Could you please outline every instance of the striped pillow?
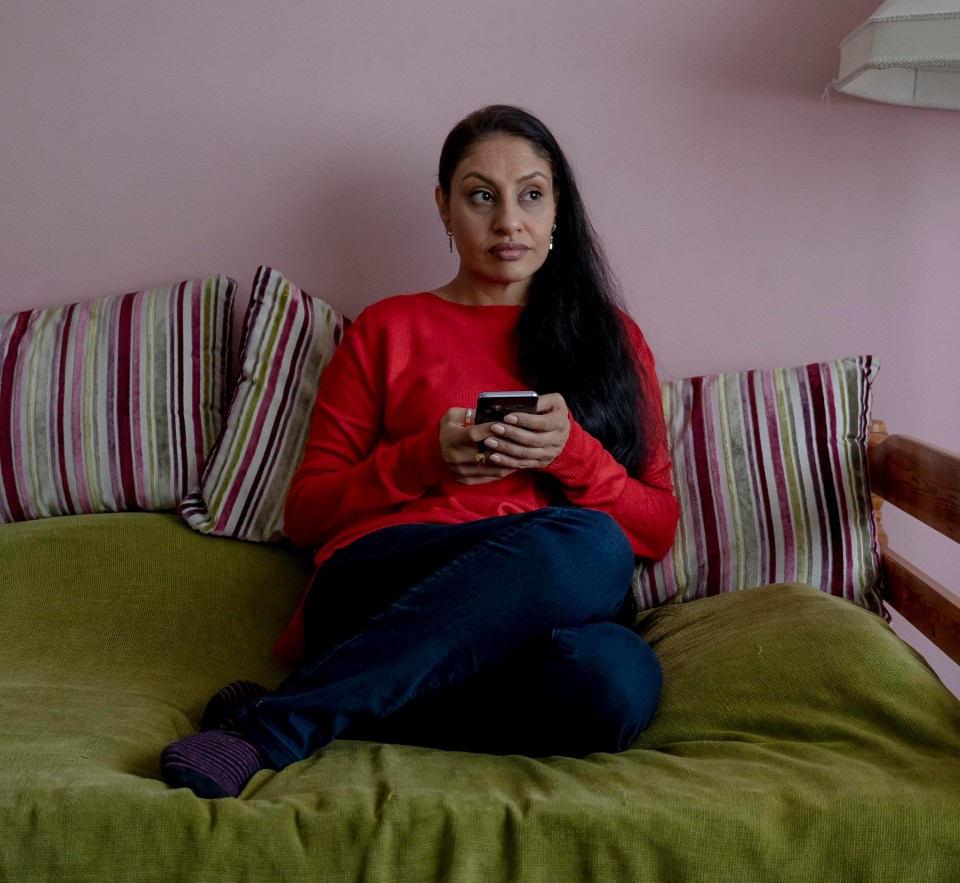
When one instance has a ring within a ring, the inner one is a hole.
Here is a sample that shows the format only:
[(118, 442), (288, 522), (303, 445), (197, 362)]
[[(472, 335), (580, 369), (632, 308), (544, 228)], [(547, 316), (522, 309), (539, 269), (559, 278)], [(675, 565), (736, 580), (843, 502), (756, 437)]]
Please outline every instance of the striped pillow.
[(271, 542), (282, 539), (283, 507), (292, 477), (301, 460), (311, 420), (320, 376), (341, 339), (346, 319), (322, 300), (309, 296), (271, 267), (259, 267), (244, 324), (240, 374), (224, 428), (204, 472), (198, 491), (185, 498), (179, 510), (191, 527), (202, 532), (252, 541)]
[(206, 456), (220, 429), (225, 406), (230, 346), (230, 318), (236, 283), (223, 275), (83, 303), (0, 316), (0, 520), (8, 522), (71, 514), (142, 510), (173, 510), (196, 482)]
[(633, 586), (641, 609), (779, 582), (804, 582), (878, 612), (882, 611), (878, 588), (879, 556), (867, 477), (866, 440), (870, 414), (871, 387), (878, 365), (869, 355), (789, 369), (750, 371), (684, 379), (662, 384), (663, 405), (672, 449), (673, 477), (682, 514), (673, 549), (661, 563), (638, 569)]

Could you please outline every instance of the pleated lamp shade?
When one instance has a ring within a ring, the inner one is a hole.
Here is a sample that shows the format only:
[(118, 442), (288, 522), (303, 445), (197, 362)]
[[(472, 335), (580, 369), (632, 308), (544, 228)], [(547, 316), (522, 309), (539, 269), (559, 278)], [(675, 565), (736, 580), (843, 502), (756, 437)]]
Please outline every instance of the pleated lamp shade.
[(844, 93), (887, 103), (943, 109), (960, 109), (960, 0), (886, 0), (875, 13), (842, 41), (839, 77), (830, 85)]

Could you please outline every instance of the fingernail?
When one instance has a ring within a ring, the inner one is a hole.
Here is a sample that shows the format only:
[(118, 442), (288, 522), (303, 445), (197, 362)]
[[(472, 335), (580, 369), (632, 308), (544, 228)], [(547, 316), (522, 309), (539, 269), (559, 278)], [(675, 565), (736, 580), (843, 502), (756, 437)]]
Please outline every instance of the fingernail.
[(504, 422), (508, 422), (512, 424), (518, 424), (518, 417), (516, 417), (513, 413), (504, 418)]
[(485, 440), (486, 446), (490, 448), (498, 448), (498, 440), (491, 438)]
[[(505, 433), (505, 427), (499, 424), (494, 424), (491, 428), (493, 432), (500, 434)], [(504, 419), (509, 419), (508, 417)]]
[(491, 462), (499, 464), (502, 460), (501, 456), (497, 454), (495, 454), (490, 457)]

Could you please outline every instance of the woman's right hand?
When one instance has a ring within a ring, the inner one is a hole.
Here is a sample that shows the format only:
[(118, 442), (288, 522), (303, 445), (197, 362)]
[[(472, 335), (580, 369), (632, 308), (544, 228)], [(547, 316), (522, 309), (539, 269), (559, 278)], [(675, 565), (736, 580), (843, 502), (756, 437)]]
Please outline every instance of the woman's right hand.
[(517, 470), (497, 466), (490, 461), (489, 453), (483, 454), (478, 446), (487, 433), (472, 424), (472, 409), (458, 408), (450, 408), (440, 421), (439, 441), (442, 456), (451, 473), (457, 481), (466, 484), (481, 484), (496, 481)]

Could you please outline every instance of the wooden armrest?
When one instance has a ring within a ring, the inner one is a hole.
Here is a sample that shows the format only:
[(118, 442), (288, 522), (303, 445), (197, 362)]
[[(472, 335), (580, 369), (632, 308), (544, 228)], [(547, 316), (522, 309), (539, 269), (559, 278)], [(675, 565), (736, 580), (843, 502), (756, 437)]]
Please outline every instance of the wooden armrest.
[[(888, 435), (881, 421), (874, 421), (868, 455), (871, 485), (875, 496), (887, 501), (960, 544), (960, 455), (906, 436)], [(956, 662), (960, 663), (960, 598), (887, 546), (886, 537), (878, 518), (886, 601)], [(879, 515), (879, 505), (875, 499), (875, 512)]]
[(886, 548), (881, 551), (885, 580), (885, 598), (892, 607), (956, 662), (960, 665), (960, 599), (932, 578), (891, 549)]
[(906, 436), (892, 435), (869, 449), (869, 464), (872, 492), (954, 540), (960, 543), (960, 455)]

